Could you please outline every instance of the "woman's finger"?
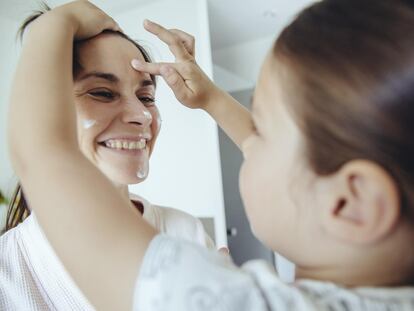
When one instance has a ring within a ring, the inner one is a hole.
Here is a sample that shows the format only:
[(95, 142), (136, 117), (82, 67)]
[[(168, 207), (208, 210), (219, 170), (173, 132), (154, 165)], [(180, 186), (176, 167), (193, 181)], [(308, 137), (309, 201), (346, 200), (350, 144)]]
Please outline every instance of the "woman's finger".
[(183, 44), (187, 50), (190, 55), (194, 58), (195, 58), (195, 40), (193, 36), (181, 30), (177, 29), (169, 29), (169, 31), (178, 36), (181, 40)]
[(185, 46), (180, 37), (160, 25), (145, 19), (144, 24), (144, 28), (148, 31), (155, 35), (162, 41), (167, 44), (170, 50), (176, 58), (176, 61), (183, 61), (193, 59), (192, 55), (188, 52)]

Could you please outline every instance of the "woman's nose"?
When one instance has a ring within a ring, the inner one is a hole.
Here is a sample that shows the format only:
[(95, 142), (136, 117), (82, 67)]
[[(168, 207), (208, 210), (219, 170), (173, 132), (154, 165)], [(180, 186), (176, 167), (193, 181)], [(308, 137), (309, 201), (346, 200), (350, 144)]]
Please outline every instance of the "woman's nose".
[(150, 126), (152, 122), (152, 115), (146, 106), (137, 99), (133, 99), (135, 100), (130, 100), (125, 103), (122, 116), (123, 122), (128, 123), (133, 123), (144, 126)]

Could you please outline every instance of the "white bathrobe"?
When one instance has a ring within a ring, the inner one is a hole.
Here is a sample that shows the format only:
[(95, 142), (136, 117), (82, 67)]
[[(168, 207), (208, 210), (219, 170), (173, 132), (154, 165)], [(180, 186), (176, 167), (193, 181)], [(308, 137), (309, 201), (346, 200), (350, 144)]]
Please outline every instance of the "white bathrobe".
[[(0, 311), (19, 310), (25, 311), (40, 310), (78, 311), (95, 310), (78, 288), (56, 255), (37, 222), (34, 213), (22, 223), (0, 237)], [(172, 236), (191, 241), (209, 248), (214, 248), (214, 244), (205, 231), (199, 220), (179, 210), (152, 205), (142, 198), (131, 194), (131, 199), (142, 203), (144, 207), (143, 218), (160, 231)]]

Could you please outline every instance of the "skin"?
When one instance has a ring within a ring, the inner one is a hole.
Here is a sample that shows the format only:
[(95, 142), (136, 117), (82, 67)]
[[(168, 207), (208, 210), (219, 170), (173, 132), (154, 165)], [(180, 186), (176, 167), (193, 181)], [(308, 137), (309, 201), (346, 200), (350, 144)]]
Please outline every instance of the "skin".
[[(77, 49), (82, 69), (75, 78), (74, 87), (75, 101), (77, 116), (77, 129), (80, 148), (84, 155), (109, 178), (124, 195), (128, 197), (128, 185), (142, 182), (147, 175), (138, 178), (137, 173), (148, 167), (149, 155), (152, 153), (161, 124), (158, 110), (155, 104), (155, 88), (150, 78), (149, 74), (135, 71), (130, 67), (130, 59), (135, 58), (144, 61), (143, 56), (133, 44), (127, 40), (114, 34), (101, 34), (78, 45)], [(109, 139), (120, 139), (125, 140), (135, 141), (141, 138), (148, 138), (146, 150), (142, 151), (130, 151), (111, 149), (105, 146), (103, 142)], [(85, 120), (93, 120), (93, 125), (89, 127), (84, 126)], [(108, 75), (100, 75), (95, 73), (104, 73)]]
[[(76, 116), (72, 98), (71, 55), (73, 40), (93, 36), (108, 28), (117, 29), (116, 23), (97, 8), (85, 1), (79, 1), (61, 7), (41, 17), (32, 27), (22, 52), (12, 89), (9, 132), (11, 159), (32, 207), (36, 211), (39, 221), (56, 252), (82, 291), (99, 310), (127, 310), (131, 308), (137, 273), (148, 246), (156, 233), (141, 217), (135, 217), (130, 208), (130, 204), (97, 168), (80, 151), (76, 134)], [(257, 131), (252, 133), (251, 121), (243, 111), (242, 118), (248, 126), (239, 138), (246, 134), (252, 135), (244, 146), (245, 160), (240, 178), (241, 192), (250, 221), (258, 237), (271, 247), (282, 249), (284, 255), (299, 263), (302, 276), (328, 280), (344, 284), (357, 285), (403, 283), (402, 275), (412, 272), (413, 261), (407, 260), (398, 266), (396, 256), (385, 255), (393, 251), (403, 252), (413, 241), (413, 229), (400, 218), (398, 194), (395, 184), (382, 168), (374, 163), (359, 160), (348, 163), (332, 176), (325, 177), (313, 176), (300, 154), (301, 141), (298, 129), (283, 106), (289, 100), (283, 92), (282, 81), (273, 77), (274, 64), (268, 58), (264, 64), (253, 102), (253, 117)], [(169, 45), (177, 59), (177, 66), (162, 64), (155, 68), (186, 105), (194, 104), (203, 93), (203, 77), (195, 63), (185, 52), (179, 35), (163, 29), (146, 25)], [(227, 97), (217, 97), (221, 92), (215, 90), (202, 107), (212, 115), (224, 111), (211, 103), (228, 104), (227, 111), (239, 111)], [(32, 79), (31, 72), (38, 72), (36, 79)], [(269, 167), (269, 163), (276, 165), (279, 170)], [(240, 128), (228, 125), (227, 130)], [(43, 35), (47, 28), (51, 36)], [(364, 280), (358, 274), (365, 271)], [(63, 194), (68, 200), (60, 201)], [(30, 122), (34, 117), (38, 122)]]

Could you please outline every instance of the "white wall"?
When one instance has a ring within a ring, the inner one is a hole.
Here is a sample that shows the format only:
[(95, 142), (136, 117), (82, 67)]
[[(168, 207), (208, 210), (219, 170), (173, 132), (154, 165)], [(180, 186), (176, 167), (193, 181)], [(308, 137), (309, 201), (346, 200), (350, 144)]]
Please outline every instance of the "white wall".
[[(267, 53), (270, 49), (276, 36), (268, 36), (239, 44), (219, 49), (215, 49), (213, 52), (213, 63), (217, 66), (221, 67), (250, 83), (250, 86), (245, 89), (254, 87), (262, 64)], [(214, 71), (215, 79), (220, 81), (226, 78), (220, 76), (220, 72)], [(239, 86), (234, 86), (234, 90), (240, 90)], [(224, 88), (228, 91), (233, 91), (233, 88)]]
[[(215, 221), (217, 245), (226, 244), (224, 205), (222, 190), (218, 136), (216, 124), (202, 111), (190, 110), (180, 105), (163, 81), (159, 79), (157, 90), (156, 99), (163, 121), (161, 132), (153, 155), (150, 164), (150, 173), (148, 179), (143, 183), (129, 187), (131, 191), (143, 196), (154, 203), (181, 209), (198, 217), (213, 217)], [(124, 13), (119, 13), (114, 16), (125, 32), (149, 48), (156, 61), (174, 61), (167, 46), (143, 29), (142, 23), (145, 18), (151, 19), (169, 28), (178, 28), (190, 33), (196, 37), (196, 54), (198, 63), (208, 75), (212, 75), (212, 64), (206, 0), (159, 0)]]

